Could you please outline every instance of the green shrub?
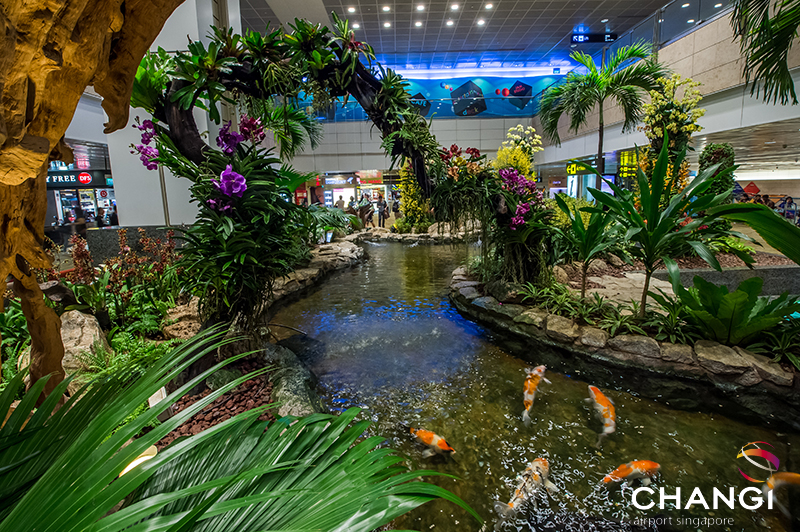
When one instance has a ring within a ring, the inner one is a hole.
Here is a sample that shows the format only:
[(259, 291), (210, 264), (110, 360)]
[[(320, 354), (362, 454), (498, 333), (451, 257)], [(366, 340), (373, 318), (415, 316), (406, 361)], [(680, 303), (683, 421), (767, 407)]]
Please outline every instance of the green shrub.
[(746, 345), (767, 331), (773, 329), (795, 312), (800, 311), (800, 300), (790, 299), (787, 292), (776, 298), (760, 297), (764, 280), (756, 276), (744, 281), (731, 293), (725, 285), (718, 286), (703, 279), (699, 276), (694, 276), (694, 287), (687, 289), (682, 286), (678, 276), (673, 272), (671, 276), (674, 291), (686, 308), (686, 321), (693, 326), (703, 338), (731, 346)]
[(705, 194), (714, 195), (725, 193), (729, 195), (726, 202), (730, 203), (732, 190), (735, 184), (735, 179), (734, 174), (723, 170), (733, 167), (735, 163), (735, 153), (733, 147), (728, 143), (717, 144), (713, 143), (707, 145), (703, 150), (699, 157), (699, 171), (702, 172), (715, 165), (719, 165), (711, 178), (712, 184), (705, 192)]

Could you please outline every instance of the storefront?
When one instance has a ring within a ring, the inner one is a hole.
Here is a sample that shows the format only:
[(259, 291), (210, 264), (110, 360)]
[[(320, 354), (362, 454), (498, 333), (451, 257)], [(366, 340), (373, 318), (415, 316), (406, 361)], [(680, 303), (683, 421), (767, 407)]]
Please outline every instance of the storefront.
[(363, 170), (356, 173), (358, 177), (360, 195), (366, 193), (369, 199), (374, 202), (378, 201), (379, 196), (383, 196), (385, 199), (389, 197), (387, 185), (383, 181), (383, 173), (379, 170)]
[(116, 203), (111, 174), (103, 170), (64, 170), (54, 171), (50, 170), (46, 178), (48, 201), (48, 221), (50, 225), (69, 223), (74, 221), (76, 208), (81, 207), (87, 222), (92, 222), (96, 220), (99, 209), (103, 209), (107, 222), (108, 216)]
[(323, 178), (324, 180), (324, 202), (327, 207), (334, 207), (341, 197), (346, 207), (350, 203), (351, 198), (358, 199), (358, 181), (356, 173), (326, 173)]

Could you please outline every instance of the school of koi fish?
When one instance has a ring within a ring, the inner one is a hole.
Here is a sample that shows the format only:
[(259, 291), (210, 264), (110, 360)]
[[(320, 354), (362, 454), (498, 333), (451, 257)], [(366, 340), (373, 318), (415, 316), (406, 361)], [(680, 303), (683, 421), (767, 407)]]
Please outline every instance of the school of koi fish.
[[(550, 495), (556, 492), (557, 488), (549, 479), (549, 464), (546, 458), (538, 457), (533, 460), (522, 473), (517, 476), (517, 483), (510, 502), (495, 501), (494, 508), (498, 515), (494, 531), (501, 530), (504, 524), (513, 519), (524, 509), (529, 506), (536, 510), (535, 495), (543, 486)], [(634, 460), (620, 465), (602, 478), (600, 487), (610, 488), (633, 485), (636, 481), (647, 487), (658, 474), (661, 467), (659, 463), (649, 460)], [(604, 438), (608, 437), (616, 431), (616, 413), (614, 403), (597, 386), (589, 385), (587, 402), (591, 402), (595, 410), (596, 416), (602, 424), (602, 430), (598, 436), (596, 447), (600, 447)], [(523, 403), (522, 422), (528, 428), (531, 423), (530, 413), (541, 381), (551, 384), (545, 377), (546, 366), (541, 365), (531, 369), (527, 367), (523, 390)], [(425, 429), (406, 427), (419, 443), (426, 447), (422, 454), (423, 459), (436, 455), (450, 456), (456, 453), (443, 437)], [(764, 492), (788, 485), (800, 485), (800, 474), (784, 472), (772, 474), (763, 487)], [(788, 516), (788, 510), (780, 504), (780, 509)]]

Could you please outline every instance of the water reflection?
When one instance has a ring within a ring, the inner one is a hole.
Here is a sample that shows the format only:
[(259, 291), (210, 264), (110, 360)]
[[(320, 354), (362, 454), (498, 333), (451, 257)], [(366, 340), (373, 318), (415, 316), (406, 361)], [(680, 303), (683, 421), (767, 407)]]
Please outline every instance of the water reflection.
[[(685, 502), (695, 485), (710, 494), (713, 487), (742, 489), (751, 485), (738, 472), (735, 457), (741, 444), (756, 440), (772, 442), (780, 456), (786, 456), (797, 439), (718, 416), (680, 411), (620, 391), (604, 390), (617, 406), (618, 431), (604, 440), (601, 450), (594, 447), (601, 428), (587, 399), (587, 383), (568, 375), (547, 371), (552, 384), (541, 383), (531, 414), (531, 427), (522, 425), (522, 385), (528, 363), (505, 352), (486, 330), (462, 318), (448, 303), (446, 289), (452, 269), (465, 257), (462, 248), (390, 245), (369, 247), (370, 263), (336, 275), (308, 296), (280, 310), (273, 321), (307, 330), (311, 339), (297, 339), (294, 346), (319, 378), (323, 398), (333, 411), (360, 405), (373, 423), (373, 432), (389, 437), (389, 444), (407, 454), (412, 467), (451, 473), (462, 480), (432, 479), (462, 497), (489, 522), (486, 530), (492, 530), (494, 519), (493, 502), (510, 500), (516, 477), (535, 457), (546, 457), (550, 463), (550, 479), (559, 489), (554, 495), (537, 494), (537, 512), (512, 524), (515, 530), (651, 530), (632, 526), (632, 519), (660, 515), (673, 517), (673, 530), (783, 530), (777, 512), (695, 508), (677, 511), (673, 506), (646, 512), (630, 507), (630, 490), (609, 491), (598, 487), (602, 477), (621, 464), (642, 458), (661, 463), (661, 472), (652, 489), (682, 487)], [(468, 515), (447, 502), (433, 502), (396, 522), (397, 529), (458, 531), (479, 529)], [(453, 458), (421, 459), (422, 447), (413, 441), (401, 424), (425, 428), (443, 436), (458, 452)], [(677, 517), (732, 517), (733, 526), (708, 527), (676, 522)], [(522, 354), (535, 363), (537, 354), (533, 345)]]

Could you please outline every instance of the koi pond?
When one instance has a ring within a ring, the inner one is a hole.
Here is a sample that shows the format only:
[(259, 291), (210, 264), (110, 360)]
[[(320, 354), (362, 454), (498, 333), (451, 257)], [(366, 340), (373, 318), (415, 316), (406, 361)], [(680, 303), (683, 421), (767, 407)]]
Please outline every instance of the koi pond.
[[(516, 478), (534, 458), (546, 457), (555, 491), (538, 490), (534, 503), (501, 528), (505, 530), (725, 530), (730, 531), (791, 530), (791, 525), (778, 509), (747, 510), (738, 502), (738, 494), (746, 488), (762, 486), (746, 480), (738, 470), (749, 466), (736, 456), (747, 442), (768, 442), (782, 462), (780, 469), (791, 471), (799, 437), (744, 423), (720, 415), (677, 410), (636, 396), (636, 378), (618, 378), (596, 383), (590, 376), (548, 371), (538, 388), (528, 428), (522, 424), (524, 369), (543, 363), (542, 347), (515, 344), (462, 317), (447, 299), (447, 288), (453, 269), (468, 259), (470, 249), (444, 246), (410, 246), (387, 244), (365, 244), (370, 259), (359, 267), (335, 274), (302, 298), (279, 309), (271, 321), (301, 329), (309, 335), (287, 339), (288, 344), (319, 378), (319, 393), (332, 412), (358, 405), (373, 423), (371, 431), (387, 437), (389, 445), (407, 455), (411, 467), (447, 473), (459, 478), (431, 477), (427, 480), (448, 488), (472, 506), (486, 520), (485, 530), (495, 529), (494, 501), (509, 502), (516, 486)], [(482, 529), (468, 514), (449, 502), (436, 500), (395, 521), (393, 529), (466, 531)], [(637, 459), (659, 462), (661, 472), (650, 486), (656, 495), (639, 494), (639, 504), (656, 503), (649, 511), (631, 506), (631, 488), (611, 490), (600, 487), (603, 477), (620, 465)], [(616, 404), (617, 430), (595, 448), (601, 426), (588, 399), (588, 384), (596, 384)], [(451, 457), (422, 458), (424, 449), (403, 426), (421, 427), (442, 436), (457, 452)], [(722, 503), (713, 509), (712, 491), (716, 487), (727, 496), (733, 487), (737, 496), (734, 510)], [(663, 510), (659, 508), (659, 488), (669, 495), (681, 490), (680, 508), (669, 498)], [(699, 487), (710, 509), (696, 502), (685, 510), (694, 489)], [(786, 490), (777, 494), (776, 500), (788, 505)], [(660, 518), (658, 527), (642, 519)]]

